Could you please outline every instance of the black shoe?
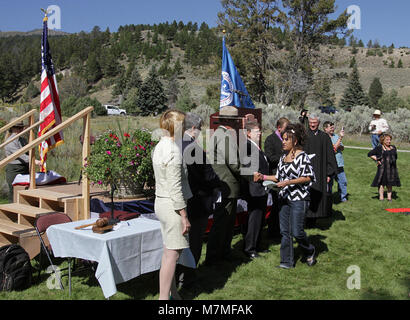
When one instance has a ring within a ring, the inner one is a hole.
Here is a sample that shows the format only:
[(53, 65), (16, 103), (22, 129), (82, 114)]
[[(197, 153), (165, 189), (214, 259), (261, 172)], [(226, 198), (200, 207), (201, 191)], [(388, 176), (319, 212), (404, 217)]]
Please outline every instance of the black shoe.
[(280, 265), (276, 266), (276, 268), (287, 269), (292, 269), (295, 267), (291, 266), (281, 263)]
[(315, 248), (312, 254), (313, 255), (311, 255), (307, 257), (306, 262), (308, 266), (312, 266), (316, 264), (317, 262), (316, 258), (315, 257)]
[(249, 258), (253, 260), (254, 259), (261, 257), (257, 252), (245, 252), (244, 250), (245, 255)]

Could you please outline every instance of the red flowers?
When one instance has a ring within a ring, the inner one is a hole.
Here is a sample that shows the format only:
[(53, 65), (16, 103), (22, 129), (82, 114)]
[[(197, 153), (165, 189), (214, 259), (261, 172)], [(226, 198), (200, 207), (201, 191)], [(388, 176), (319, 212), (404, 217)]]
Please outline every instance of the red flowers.
[(127, 133), (124, 133), (124, 137), (128, 138), (129, 137), (131, 136)]

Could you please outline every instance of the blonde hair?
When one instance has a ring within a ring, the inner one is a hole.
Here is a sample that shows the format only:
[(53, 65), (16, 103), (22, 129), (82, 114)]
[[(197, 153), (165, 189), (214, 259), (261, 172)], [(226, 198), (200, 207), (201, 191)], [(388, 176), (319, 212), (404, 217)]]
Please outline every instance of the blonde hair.
[(162, 115), (160, 119), (160, 128), (165, 130), (169, 132), (170, 137), (174, 137), (176, 129), (180, 128), (181, 131), (183, 128), (183, 124), (185, 117), (185, 113), (179, 110), (175, 109), (170, 109), (165, 112)]

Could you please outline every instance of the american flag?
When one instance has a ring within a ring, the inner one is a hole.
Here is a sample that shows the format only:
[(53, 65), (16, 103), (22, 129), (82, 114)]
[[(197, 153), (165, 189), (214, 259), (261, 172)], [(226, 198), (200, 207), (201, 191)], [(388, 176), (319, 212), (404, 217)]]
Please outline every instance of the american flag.
[[(44, 119), (44, 121), (40, 125), (38, 135), (39, 137), (45, 134), (48, 130), (62, 123), (60, 104), (56, 78), (48, 41), (48, 19), (46, 16), (43, 21), (42, 50), (41, 54), (42, 56), (41, 91), (40, 110), (40, 121)], [(46, 166), (47, 152), (61, 144), (64, 143), (62, 130), (44, 142), (39, 147), (41, 166), (41, 172), (46, 172)]]

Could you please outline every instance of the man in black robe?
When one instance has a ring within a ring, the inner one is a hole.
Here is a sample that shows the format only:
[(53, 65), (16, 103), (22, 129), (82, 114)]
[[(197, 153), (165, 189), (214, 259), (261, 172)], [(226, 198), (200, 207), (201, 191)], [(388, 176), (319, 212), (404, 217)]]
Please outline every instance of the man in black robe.
[(328, 186), (331, 177), (337, 173), (337, 165), (331, 140), (327, 134), (319, 129), (320, 120), (317, 115), (313, 114), (309, 116), (309, 128), (307, 131), (307, 140), (304, 149), (308, 155), (315, 155), (311, 160), (317, 181), (313, 183), (310, 192), (310, 205), (307, 214), (307, 226), (314, 226), (317, 218), (325, 218), (331, 215), (332, 209), (332, 198)]

